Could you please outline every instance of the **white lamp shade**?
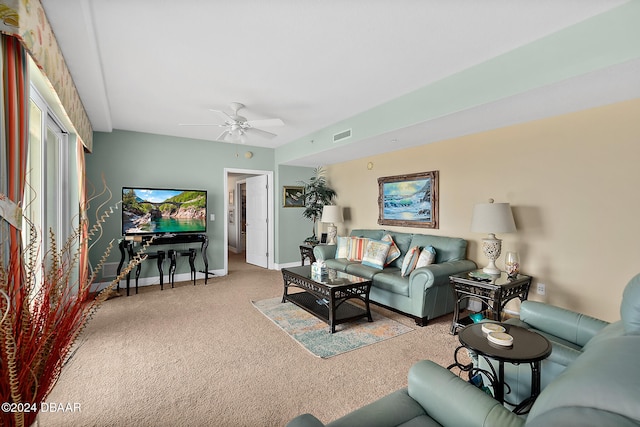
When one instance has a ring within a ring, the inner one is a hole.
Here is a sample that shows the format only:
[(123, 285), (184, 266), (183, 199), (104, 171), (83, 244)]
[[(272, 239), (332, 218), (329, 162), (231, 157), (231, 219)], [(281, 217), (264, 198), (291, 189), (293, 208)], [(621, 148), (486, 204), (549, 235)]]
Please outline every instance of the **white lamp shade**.
[(339, 223), (343, 222), (343, 217), (342, 208), (338, 206), (332, 205), (325, 205), (323, 208), (321, 222), (326, 223)]
[(471, 231), (482, 233), (508, 233), (517, 231), (509, 203), (484, 203), (475, 205), (472, 218)]

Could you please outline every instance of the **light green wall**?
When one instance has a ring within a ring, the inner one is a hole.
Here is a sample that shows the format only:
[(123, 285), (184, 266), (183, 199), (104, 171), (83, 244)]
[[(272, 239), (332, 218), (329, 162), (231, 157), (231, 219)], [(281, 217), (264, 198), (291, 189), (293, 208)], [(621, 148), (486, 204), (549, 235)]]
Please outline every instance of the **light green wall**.
[[(116, 130), (111, 133), (95, 132), (94, 137), (94, 151), (86, 156), (87, 182), (90, 191), (92, 185), (100, 189), (103, 174), (107, 185), (113, 193), (113, 200), (108, 206), (120, 201), (122, 186), (172, 187), (202, 189), (208, 191), (208, 212), (215, 214), (216, 220), (208, 223), (208, 235), (210, 242), (208, 252), (210, 270), (222, 269), (225, 250), (223, 239), (224, 227), (224, 203), (228, 193), (224, 185), (224, 168), (274, 171), (274, 150), (260, 147), (222, 143)], [(295, 246), (308, 235), (308, 222), (300, 217), (285, 214), (282, 219), (287, 222), (284, 228), (278, 224), (281, 199), (278, 188), (282, 187), (276, 184), (276, 244), (280, 241), (278, 234), (283, 234), (281, 246), (287, 248)], [(120, 209), (104, 224), (104, 236), (91, 251), (91, 261), (95, 266), (111, 239), (119, 239), (121, 235)], [(302, 167), (290, 172), (286, 167), (284, 173), (286, 183), (309, 176)], [(276, 253), (275, 263), (295, 262), (300, 257), (286, 249), (283, 254)], [(144, 263), (141, 277), (158, 275), (155, 263)], [(120, 257), (117, 249), (106, 262), (118, 262)], [(188, 266), (180, 262), (177, 272), (188, 272)], [(96, 207), (94, 203), (89, 210), (90, 220), (94, 219)], [(243, 155), (247, 151), (253, 151), (253, 157), (248, 159)]]
[(300, 186), (302, 181), (307, 181), (313, 174), (313, 168), (297, 167), (279, 165), (278, 170), (276, 184), (276, 203), (278, 207), (279, 218), (275, 232), (276, 236), (280, 236), (276, 240), (276, 253), (282, 262), (287, 262), (296, 261), (300, 259), (299, 246), (305, 238), (312, 235), (313, 223), (309, 220), (302, 218), (303, 208), (283, 208), (283, 186)]

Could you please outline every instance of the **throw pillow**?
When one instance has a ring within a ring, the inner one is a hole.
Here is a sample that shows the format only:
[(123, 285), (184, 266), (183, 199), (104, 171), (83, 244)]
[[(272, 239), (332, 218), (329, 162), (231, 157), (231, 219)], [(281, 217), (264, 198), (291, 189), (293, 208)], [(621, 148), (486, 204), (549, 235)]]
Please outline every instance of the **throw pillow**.
[(350, 261), (362, 261), (364, 255), (364, 251), (369, 240), (368, 238), (356, 237), (351, 237), (349, 247), (348, 254), (346, 258)]
[(382, 270), (384, 267), (391, 244), (390, 242), (373, 240), (369, 240), (366, 246), (364, 254), (362, 260), (362, 264)]
[(349, 251), (349, 246), (351, 238), (349, 237), (337, 237), (337, 246), (335, 258), (337, 259), (342, 258), (347, 258)]
[(416, 264), (415, 268), (418, 268), (430, 265), (434, 263), (436, 254), (435, 248), (432, 246), (426, 246), (421, 252)]
[(415, 268), (418, 259), (420, 254), (420, 249), (417, 245), (411, 248), (410, 248), (405, 256), (401, 270), (401, 276), (404, 277), (408, 276)]
[(397, 246), (393, 240), (392, 236), (390, 234), (386, 234), (381, 241), (390, 242), (390, 246), (385, 262), (385, 266), (387, 266), (395, 260), (400, 257), (401, 253), (400, 249)]

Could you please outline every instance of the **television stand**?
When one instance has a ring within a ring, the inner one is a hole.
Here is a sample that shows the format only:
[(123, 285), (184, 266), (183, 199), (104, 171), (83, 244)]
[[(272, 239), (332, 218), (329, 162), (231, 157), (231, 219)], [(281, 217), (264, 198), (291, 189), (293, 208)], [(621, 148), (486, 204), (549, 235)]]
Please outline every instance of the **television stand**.
[[(127, 236), (120, 241), (119, 246), (121, 257), (117, 271), (117, 275), (121, 272), (127, 255), (130, 262), (135, 257), (137, 253), (134, 249), (135, 244), (143, 245), (147, 244), (152, 245), (171, 245), (201, 243), (200, 247), (205, 269), (200, 271), (205, 274), (205, 285), (210, 275), (215, 276), (208, 271), (208, 260), (206, 252), (208, 245), (208, 238), (206, 234), (171, 234), (169, 235), (161, 235)], [(191, 278), (195, 284), (195, 277), (196, 273), (195, 264), (195, 248), (183, 250), (168, 249), (170, 262), (169, 275), (170, 280), (173, 288), (174, 281), (173, 279), (175, 271), (177, 255), (189, 256), (189, 261), (191, 269)], [(167, 253), (163, 250), (159, 250), (155, 253), (147, 252), (147, 259), (156, 259), (158, 269), (160, 276), (160, 284), (162, 290), (164, 282), (163, 263)], [(136, 266), (135, 281), (135, 285), (136, 295), (138, 292), (138, 283), (141, 267), (141, 263)], [(130, 272), (126, 278), (126, 295), (130, 296)], [(120, 289), (119, 282), (116, 290)]]

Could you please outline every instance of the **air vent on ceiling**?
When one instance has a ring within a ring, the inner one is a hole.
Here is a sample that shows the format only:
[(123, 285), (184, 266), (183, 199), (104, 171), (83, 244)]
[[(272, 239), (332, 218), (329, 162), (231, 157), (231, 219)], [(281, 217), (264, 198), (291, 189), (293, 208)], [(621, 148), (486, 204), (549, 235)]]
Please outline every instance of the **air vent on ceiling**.
[(349, 138), (352, 136), (352, 131), (351, 129), (347, 129), (347, 130), (337, 133), (333, 135), (333, 142), (336, 143)]

